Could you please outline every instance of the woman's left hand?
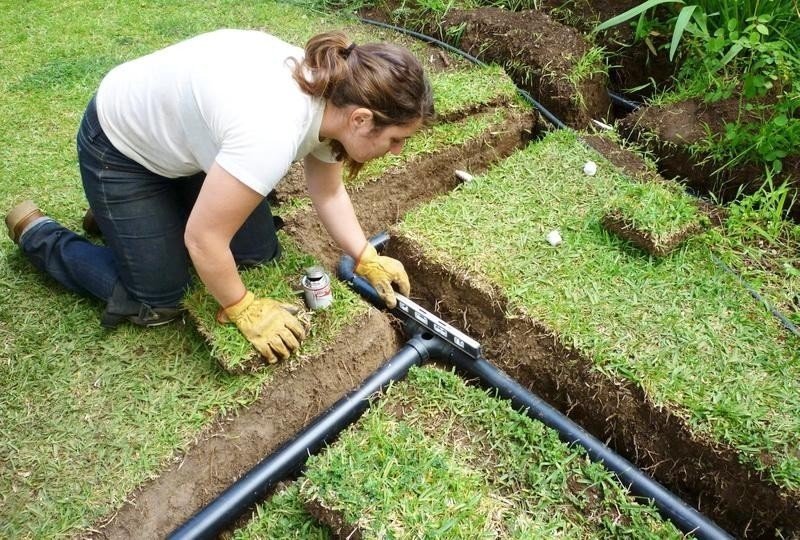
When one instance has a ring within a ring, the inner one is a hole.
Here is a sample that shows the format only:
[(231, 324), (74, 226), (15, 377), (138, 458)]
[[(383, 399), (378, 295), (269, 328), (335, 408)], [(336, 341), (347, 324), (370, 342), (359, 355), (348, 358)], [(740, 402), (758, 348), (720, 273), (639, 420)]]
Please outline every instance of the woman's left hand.
[(392, 284), (396, 284), (399, 292), (407, 297), (410, 293), (410, 286), (409, 279), (401, 262), (393, 258), (379, 255), (372, 244), (368, 242), (358, 261), (355, 272), (369, 281), (389, 309), (395, 308), (397, 302)]

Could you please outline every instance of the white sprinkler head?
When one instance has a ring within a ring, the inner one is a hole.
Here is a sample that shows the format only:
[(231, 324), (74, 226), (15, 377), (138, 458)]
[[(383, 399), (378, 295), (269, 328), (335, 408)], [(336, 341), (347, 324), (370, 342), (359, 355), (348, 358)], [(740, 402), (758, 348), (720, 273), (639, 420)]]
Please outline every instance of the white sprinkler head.
[(584, 165), (583, 170), (585, 174), (589, 176), (593, 176), (596, 174), (597, 170), (597, 165), (595, 162), (591, 161), (587, 161)]
[(562, 243), (562, 239), (559, 230), (556, 229), (549, 232), (546, 237), (547, 241), (549, 242), (551, 246), (557, 246)]

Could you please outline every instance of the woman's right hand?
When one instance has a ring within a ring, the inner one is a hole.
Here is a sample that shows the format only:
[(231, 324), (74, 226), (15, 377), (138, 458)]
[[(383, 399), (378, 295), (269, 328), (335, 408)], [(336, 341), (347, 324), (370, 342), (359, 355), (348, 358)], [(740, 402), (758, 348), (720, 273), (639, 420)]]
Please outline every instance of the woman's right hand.
[(299, 349), (300, 342), (305, 336), (305, 331), (302, 324), (294, 315), (298, 311), (296, 307), (290, 304), (282, 303), (269, 298), (257, 298), (248, 290), (240, 301), (219, 311), (218, 320), (222, 322), (227, 322), (225, 318), (233, 322), (240, 331), (271, 365), (281, 360), (287, 360), (291, 354)]

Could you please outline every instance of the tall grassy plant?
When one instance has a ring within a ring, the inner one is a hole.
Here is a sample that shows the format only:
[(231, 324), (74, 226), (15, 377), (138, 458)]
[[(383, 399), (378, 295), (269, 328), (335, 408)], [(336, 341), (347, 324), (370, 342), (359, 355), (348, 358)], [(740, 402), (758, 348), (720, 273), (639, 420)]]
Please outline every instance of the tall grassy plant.
[[(740, 93), (747, 103), (742, 105), (742, 120), (728, 124), (720, 137), (711, 137), (698, 146), (698, 150), (706, 151), (725, 168), (748, 162), (761, 164), (775, 174), (783, 171), (783, 160), (800, 146), (800, 121), (797, 117), (798, 103), (798, 86), (794, 81), (800, 77), (800, 8), (797, 0), (697, 0), (689, 4), (682, 0), (649, 0), (598, 25), (594, 31), (601, 31), (638, 17), (636, 37), (642, 40), (653, 27), (672, 35), (669, 45), (670, 61), (679, 53), (685, 59), (677, 75), (676, 93), (684, 98), (699, 97), (706, 101), (718, 101)], [(746, 117), (762, 117), (762, 122), (745, 121)], [(769, 97), (763, 104), (756, 98)]]
[[(745, 37), (753, 44), (763, 41), (762, 36), (772, 36), (772, 40), (785, 41), (793, 52), (800, 34), (800, 12), (796, 0), (754, 0), (750, 1), (728, 0), (701, 0), (688, 5), (682, 0), (648, 0), (631, 9), (598, 25), (595, 33), (639, 17), (639, 28), (646, 27), (644, 23), (650, 11), (663, 4), (674, 15), (666, 23), (672, 34), (669, 50), (670, 59), (673, 60), (684, 35), (688, 32), (707, 41), (716, 38), (728, 38), (730, 47), (725, 51), (723, 65), (747, 48), (747, 43), (738, 42), (740, 37)], [(676, 6), (683, 6), (676, 12)]]

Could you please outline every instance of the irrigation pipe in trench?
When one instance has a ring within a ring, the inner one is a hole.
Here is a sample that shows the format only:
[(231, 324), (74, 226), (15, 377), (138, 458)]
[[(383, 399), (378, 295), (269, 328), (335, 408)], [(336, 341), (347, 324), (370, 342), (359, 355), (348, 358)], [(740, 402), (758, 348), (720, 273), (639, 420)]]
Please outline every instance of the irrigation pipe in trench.
[(412, 337), (398, 352), (369, 377), (356, 389), (348, 393), (323, 414), (317, 417), (291, 440), (261, 461), (211, 502), (169, 535), (170, 540), (207, 539), (216, 538), (221, 531), (263, 498), (278, 482), (301, 469), (308, 457), (322, 448), (325, 443), (333, 439), (344, 429), (359, 418), (369, 405), (369, 399), (384, 389), (393, 381), (402, 379), (413, 365), (420, 364), (431, 356), (431, 340), (425, 340), (419, 337)]
[[(434, 359), (451, 364), (470, 377), (477, 378), (485, 388), (494, 390), (500, 398), (509, 400), (515, 408), (558, 432), (560, 439), (570, 445), (578, 445), (585, 449), (590, 459), (601, 464), (616, 475), (622, 484), (634, 494), (652, 500), (663, 517), (673, 522), (679, 529), (700, 539), (728, 539), (733, 538), (712, 521), (637, 468), (630, 462), (615, 452), (559, 411), (501, 371), (481, 356), (474, 357), (444, 342), (440, 337), (422, 333), (442, 343), (435, 351), (440, 352)], [(370, 283), (354, 273), (354, 260), (345, 255), (340, 261), (338, 271), (340, 279), (349, 283), (353, 289), (379, 308), (386, 307)], [(397, 307), (389, 311), (402, 320), (407, 320), (406, 327), (414, 321)], [(383, 233), (370, 240), (379, 246), (388, 242), (388, 235)]]
[[(652, 500), (662, 515), (683, 531), (701, 539), (719, 540), (731, 538), (725, 531), (616, 453), (564, 415), (482, 358), (469, 355), (419, 325), (398, 307), (390, 311), (405, 322), (407, 332), (413, 336), (399, 351), (355, 390), (351, 391), (275, 452), (263, 460), (209, 504), (169, 535), (170, 540), (206, 539), (213, 538), (265, 496), (271, 488), (290, 474), (300, 471), (309, 455), (318, 451), (349, 425), (357, 420), (369, 406), (369, 400), (394, 381), (402, 379), (411, 367), (433, 359), (449, 363), (468, 375), (479, 379), (486, 388), (493, 389), (500, 398), (509, 399), (515, 408), (558, 432), (561, 439), (571, 445), (581, 445), (591, 459), (602, 464), (617, 475), (621, 483), (634, 494)], [(339, 276), (370, 302), (381, 308), (385, 307), (370, 283), (353, 273), (354, 260), (343, 256), (339, 266)], [(373, 244), (384, 244), (389, 237), (384, 234), (372, 239)]]

